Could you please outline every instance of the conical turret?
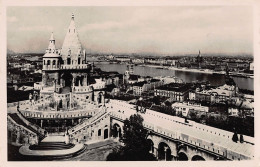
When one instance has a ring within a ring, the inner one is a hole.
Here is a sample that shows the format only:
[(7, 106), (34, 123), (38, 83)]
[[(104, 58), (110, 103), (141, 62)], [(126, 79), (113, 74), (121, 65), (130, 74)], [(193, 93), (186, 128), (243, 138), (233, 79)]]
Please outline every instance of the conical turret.
[(65, 58), (69, 55), (69, 51), (72, 59), (77, 59), (76, 55), (77, 56), (78, 56), (82, 49), (81, 45), (76, 28), (74, 18), (74, 14), (72, 14), (71, 21), (66, 34), (62, 47), (61, 52), (63, 59), (67, 59)]
[(51, 51), (55, 51), (56, 47), (55, 46), (55, 41), (54, 36), (52, 31), (51, 36), (49, 40), (49, 44), (48, 48), (49, 52), (51, 49)]

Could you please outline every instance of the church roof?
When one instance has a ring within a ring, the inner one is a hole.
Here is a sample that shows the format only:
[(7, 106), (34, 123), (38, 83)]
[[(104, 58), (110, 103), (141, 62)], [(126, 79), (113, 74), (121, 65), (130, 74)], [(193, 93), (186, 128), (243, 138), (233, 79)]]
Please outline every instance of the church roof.
[(56, 40), (54, 38), (53, 31), (51, 34), (50, 40)]
[(49, 40), (49, 44), (48, 49), (55, 50), (56, 49), (55, 45), (55, 41), (54, 36), (52, 31), (51, 36)]
[(57, 52), (55, 45), (55, 41), (54, 36), (52, 31), (51, 36), (49, 40), (49, 45), (47, 49), (46, 48), (46, 52), (44, 56), (42, 57), (47, 58), (47, 57), (49, 58), (53, 58), (60, 57), (59, 53), (58, 55)]
[(67, 31), (67, 33), (64, 40), (61, 51), (62, 56), (68, 56), (69, 54), (73, 57), (78, 55), (82, 48), (81, 45), (76, 28), (74, 18), (74, 14), (72, 14), (71, 21)]
[(55, 58), (60, 57), (60, 55), (55, 53), (47, 53), (42, 57), (45, 58)]

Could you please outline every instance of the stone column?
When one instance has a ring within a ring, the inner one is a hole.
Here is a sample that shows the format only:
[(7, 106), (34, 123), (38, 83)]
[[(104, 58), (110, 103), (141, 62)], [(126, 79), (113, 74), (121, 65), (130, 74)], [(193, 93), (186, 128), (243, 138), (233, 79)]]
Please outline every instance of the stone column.
[(20, 135), (20, 131), (18, 129), (16, 136), (16, 143), (19, 144)]
[(157, 159), (158, 157), (158, 149), (154, 147), (154, 154)]
[(105, 98), (103, 93), (102, 95), (102, 101), (105, 106)]
[(41, 127), (42, 129), (43, 120), (40, 120)]
[(167, 160), (167, 151), (168, 147), (164, 147), (165, 160), (166, 162)]

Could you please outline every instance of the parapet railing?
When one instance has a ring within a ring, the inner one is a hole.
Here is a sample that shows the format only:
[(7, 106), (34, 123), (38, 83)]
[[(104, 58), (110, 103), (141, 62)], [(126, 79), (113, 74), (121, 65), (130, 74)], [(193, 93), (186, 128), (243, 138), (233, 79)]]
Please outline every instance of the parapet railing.
[(59, 69), (86, 69), (90, 67), (90, 65), (88, 64), (84, 64), (80, 65), (61, 65), (61, 68)]
[(28, 126), (29, 126), (36, 131), (42, 135), (44, 135), (44, 131), (46, 131), (37, 125), (30, 122), (26, 119), (24, 117), (20, 112), (19, 109), (17, 114), (20, 119)]
[[(153, 124), (144, 120), (144, 124), (143, 122), (144, 127), (154, 132), (172, 139), (191, 144), (204, 150), (206, 150), (212, 152), (221, 156), (227, 157), (229, 159), (235, 159), (240, 160), (245, 159), (249, 159), (253, 158), (253, 156), (246, 153), (248, 155), (244, 155), (244, 153), (239, 153), (219, 145), (210, 141), (206, 141), (206, 140), (200, 138), (194, 137), (189, 134), (181, 133), (183, 132), (174, 131), (174, 129), (170, 130), (164, 128)], [(127, 118), (124, 114), (123, 112), (112, 111), (111, 114), (112, 117), (120, 119), (121, 121), (126, 119)], [(197, 129), (199, 128), (199, 126), (195, 126), (186, 125)], [(224, 141), (225, 140), (232, 140), (230, 137), (226, 137), (228, 138), (226, 139), (222, 136)], [(183, 123), (175, 121), (170, 119), (172, 122), (183, 124)], [(249, 138), (251, 138), (247, 136), (244, 137), (245, 141)], [(238, 145), (238, 148), (241, 143), (233, 143)], [(205, 126), (204, 129), (199, 129), (205, 132)], [(248, 144), (248, 147), (252, 147), (252, 145)], [(213, 135), (214, 133), (212, 131), (210, 135)], [(210, 133), (209, 131), (206, 132)]]
[(32, 110), (28, 111), (20, 109), (20, 111), (25, 117), (36, 118), (42, 119), (55, 118), (71, 118), (86, 117), (96, 113), (99, 110), (96, 108), (89, 110), (85, 110), (67, 111), (42, 111)]
[(107, 113), (106, 109), (104, 107), (101, 112), (100, 110), (98, 113), (97, 113), (92, 117), (88, 119), (83, 121), (83, 122), (80, 123), (68, 130), (68, 133), (71, 134), (72, 134), (89, 125), (90, 124), (91, 124), (97, 120), (105, 114)]
[(8, 114), (7, 119), (20, 128), (35, 136), (36, 136), (38, 135), (34, 132), (21, 125), (20, 125), (17, 123), (16, 123)]

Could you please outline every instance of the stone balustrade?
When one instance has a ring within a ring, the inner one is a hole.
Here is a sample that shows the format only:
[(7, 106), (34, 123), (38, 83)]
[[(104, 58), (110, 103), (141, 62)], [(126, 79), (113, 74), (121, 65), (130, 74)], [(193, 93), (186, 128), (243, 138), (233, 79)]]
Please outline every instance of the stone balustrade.
[(94, 109), (88, 110), (83, 110), (65, 111), (44, 111), (32, 110), (28, 111), (24, 110), (20, 110), (22, 114), (26, 117), (30, 118), (47, 119), (55, 118), (55, 119), (59, 118), (61, 119), (68, 118), (72, 118), (87, 117), (91, 115), (92, 115), (96, 114), (99, 110), (95, 108)]
[(15, 131), (16, 135), (16, 138), (17, 136), (16, 142), (19, 143), (20, 133), (24, 134), (24, 136), (28, 136), (28, 140), (27, 142), (32, 145), (34, 144), (38, 144), (38, 139), (37, 134), (33, 132), (25, 127), (21, 125), (20, 125), (17, 123), (8, 115), (7, 117), (8, 129), (12, 133), (14, 133), (14, 129), (16, 132)]
[(83, 64), (79, 65), (61, 65), (60, 69), (66, 69), (70, 70), (71, 69), (86, 69), (90, 68), (90, 65), (88, 64)]
[[(145, 114), (141, 114), (144, 118), (143, 124), (145, 128), (161, 135), (161, 136), (165, 136), (174, 140), (177, 140), (207, 151), (215, 153), (233, 160), (252, 159), (253, 157), (253, 138), (248, 136), (244, 136), (245, 143), (236, 143), (232, 141), (233, 133), (201, 124), (191, 121), (188, 123), (184, 123), (184, 118), (179, 118), (150, 110), (147, 110)], [(109, 109), (111, 112), (111, 117), (118, 119), (122, 121), (129, 117), (131, 115), (135, 113), (134, 107), (126, 103), (121, 103), (117, 101), (117, 102), (110, 105)], [(166, 126), (160, 126), (166, 121), (170, 124)], [(168, 127), (173, 125), (173, 128)], [(120, 105), (121, 107), (116, 106)], [(149, 118), (148, 120), (145, 118)]]
[(106, 113), (107, 113), (106, 109), (105, 108), (100, 111), (94, 114), (93, 117), (90, 118), (86, 120), (81, 123), (80, 123), (77, 125), (68, 130), (68, 132), (70, 135), (77, 132), (78, 131), (85, 127), (90, 125), (91, 124), (95, 122), (102, 116)]

